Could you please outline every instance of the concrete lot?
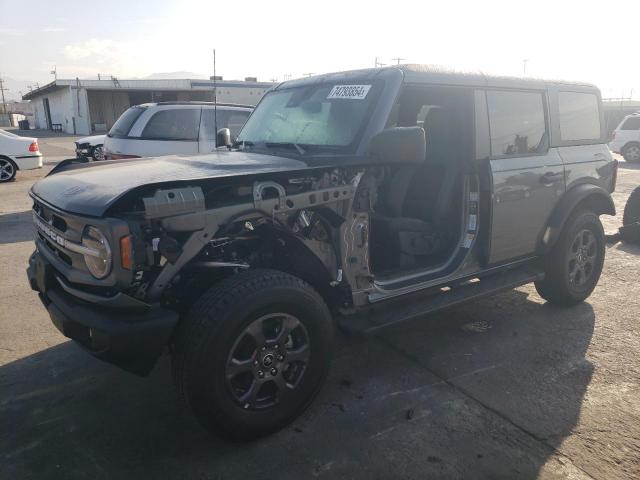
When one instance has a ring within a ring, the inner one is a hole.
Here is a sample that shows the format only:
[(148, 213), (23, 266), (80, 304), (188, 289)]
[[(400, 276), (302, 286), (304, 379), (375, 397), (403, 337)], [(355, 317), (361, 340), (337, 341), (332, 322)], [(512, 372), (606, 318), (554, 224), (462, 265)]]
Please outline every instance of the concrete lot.
[[(203, 431), (181, 404), (172, 385), (168, 358), (163, 359), (149, 378), (141, 379), (95, 360), (56, 331), (23, 273), (32, 247), (28, 189), (50, 166), (40, 171), (19, 173), (16, 182), (0, 186), (0, 478), (146, 478), (249, 479), (356, 478), (640, 478), (640, 247), (619, 244), (608, 248), (603, 278), (589, 302), (568, 310), (547, 306), (529, 286), (392, 329), (364, 342), (339, 338), (332, 373), (322, 393), (305, 415), (283, 432), (245, 446), (224, 442)], [(609, 232), (619, 227), (622, 208), (631, 189), (640, 184), (640, 170), (622, 163), (615, 199), (620, 213), (617, 218), (602, 217)], [(53, 157), (72, 153), (71, 139), (55, 138), (41, 140), (41, 150)]]

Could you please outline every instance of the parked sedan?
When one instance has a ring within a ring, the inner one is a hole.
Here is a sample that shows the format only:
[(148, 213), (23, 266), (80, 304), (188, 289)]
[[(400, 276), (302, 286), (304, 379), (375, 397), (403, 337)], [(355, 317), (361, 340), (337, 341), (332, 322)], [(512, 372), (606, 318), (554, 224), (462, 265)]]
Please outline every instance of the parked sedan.
[(0, 183), (8, 182), (13, 180), (18, 170), (26, 170), (40, 168), (43, 166), (42, 159), (42, 155), (39, 150), (37, 139), (29, 137), (22, 137), (0, 129)]
[(79, 139), (75, 142), (76, 149), (75, 149), (77, 158), (91, 158), (95, 161), (101, 161), (105, 159), (103, 148), (104, 142), (106, 135), (93, 135), (95, 136), (90, 136)]

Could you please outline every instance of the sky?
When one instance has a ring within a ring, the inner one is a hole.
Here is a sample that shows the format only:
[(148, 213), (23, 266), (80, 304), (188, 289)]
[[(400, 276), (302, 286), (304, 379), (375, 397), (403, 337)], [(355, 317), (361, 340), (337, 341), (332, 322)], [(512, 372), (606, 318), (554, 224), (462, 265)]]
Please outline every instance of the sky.
[(529, 0), (386, 1), (287, 1), (137, 0), (82, 1), (76, 0), (0, 0), (0, 77), (41, 85), (54, 80), (50, 70), (57, 69), (58, 78), (97, 78), (98, 74), (127, 78), (138, 78), (161, 72), (185, 71), (207, 77), (213, 73), (213, 48), (217, 53), (217, 74), (232, 80), (256, 75), (261, 80), (295, 78), (307, 74), (373, 67), (375, 62), (394, 64), (400, 56), (402, 63), (428, 63), (465, 71), (481, 71), (492, 74), (523, 75), (526, 64), (526, 76), (587, 81), (600, 86), (604, 97), (640, 97), (640, 32), (629, 19), (640, 19), (640, 0)]

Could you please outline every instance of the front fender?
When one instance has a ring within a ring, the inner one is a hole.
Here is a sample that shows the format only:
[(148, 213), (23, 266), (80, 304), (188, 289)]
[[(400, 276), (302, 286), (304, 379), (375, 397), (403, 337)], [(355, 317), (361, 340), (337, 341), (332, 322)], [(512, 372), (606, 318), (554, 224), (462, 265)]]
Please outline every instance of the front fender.
[(609, 192), (601, 187), (591, 184), (582, 184), (572, 188), (566, 192), (552, 213), (547, 223), (547, 227), (544, 231), (540, 243), (540, 252), (545, 253), (553, 247), (559, 238), (563, 228), (570, 215), (578, 208), (583, 207), (588, 209), (599, 215), (603, 214), (612, 215), (616, 215), (615, 205)]

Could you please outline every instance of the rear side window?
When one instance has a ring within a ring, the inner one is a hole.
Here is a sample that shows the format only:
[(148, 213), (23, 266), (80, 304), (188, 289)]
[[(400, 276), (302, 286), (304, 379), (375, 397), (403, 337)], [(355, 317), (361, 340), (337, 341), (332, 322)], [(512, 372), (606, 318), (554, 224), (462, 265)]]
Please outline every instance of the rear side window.
[(141, 137), (145, 139), (170, 140), (179, 141), (197, 141), (198, 139), (201, 109), (172, 109), (159, 111), (152, 116), (142, 132)]
[[(226, 128), (230, 129), (232, 139), (236, 138), (241, 130), (250, 114), (250, 112), (243, 111), (227, 110), (218, 108), (217, 111), (217, 129)], [(203, 109), (203, 127), (202, 137), (206, 140), (214, 140), (216, 137), (216, 123), (214, 115), (214, 109)]]
[(622, 130), (640, 130), (640, 117), (629, 117), (631, 118), (627, 118), (620, 128)]
[(595, 94), (574, 92), (558, 92), (561, 141), (599, 140), (601, 136), (601, 132), (598, 99)]
[(118, 119), (112, 127), (108, 135), (111, 137), (120, 138), (127, 137), (131, 128), (135, 122), (146, 109), (145, 107), (135, 106), (137, 107), (132, 107), (125, 111)]
[(537, 92), (501, 91), (487, 91), (487, 98), (490, 128), (491, 146), (491, 153), (493, 157), (530, 154), (540, 153), (546, 151), (548, 142), (546, 132), (544, 107), (542, 94)]

